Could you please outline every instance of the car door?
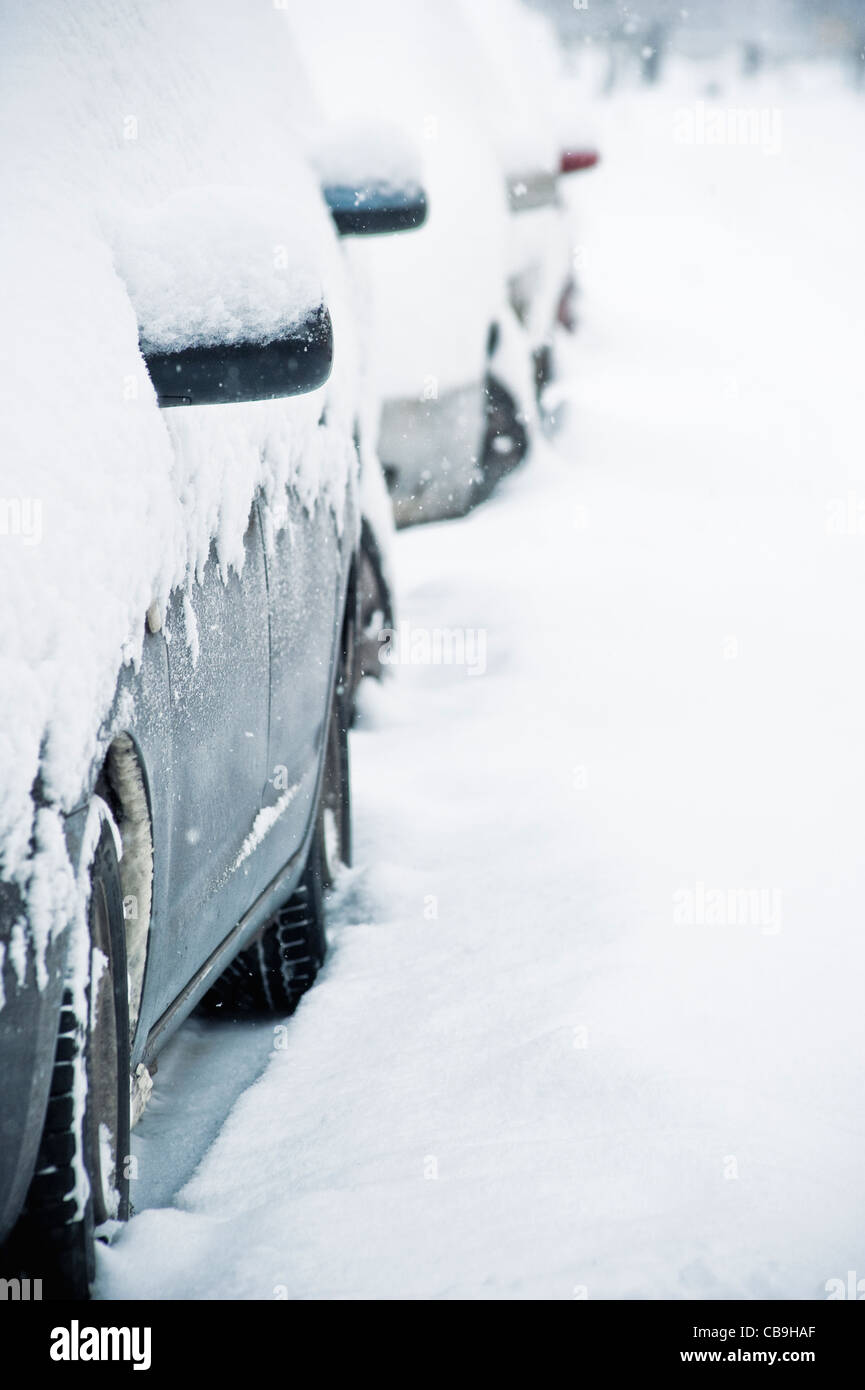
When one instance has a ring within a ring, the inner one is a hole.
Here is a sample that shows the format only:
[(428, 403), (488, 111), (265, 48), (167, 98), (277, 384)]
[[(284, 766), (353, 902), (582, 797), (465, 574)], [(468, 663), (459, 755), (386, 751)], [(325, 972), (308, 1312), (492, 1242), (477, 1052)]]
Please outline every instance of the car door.
[(275, 824), (262, 848), (262, 862), (268, 874), (274, 875), (301, 845), (313, 811), (319, 765), (325, 737), (332, 675), (342, 636), (342, 592), (348, 531), (339, 535), (332, 510), (321, 498), (311, 511), (293, 493), (288, 495), (288, 523), (274, 533), (265, 510), (262, 518), (264, 535), (269, 536), (266, 552), (271, 644), (271, 708), (266, 801)]
[(269, 642), (266, 574), (258, 507), (253, 505), (245, 538), (243, 572), (221, 573), (214, 546), (200, 582), (174, 595), (165, 624), (170, 685), (173, 801), (170, 846), (170, 945), (172, 964), (160, 1004), (166, 1006), (226, 936), (266, 884), (256, 850), (261, 832), (268, 759), (269, 688)]
[[(270, 881), (303, 842), (296, 818), (307, 822), (315, 781), (307, 763), (270, 750), (270, 614), (258, 490), (281, 490), (321, 411), (321, 397), (295, 410), (285, 402), (320, 390), (330, 378), (334, 357), (333, 325), (322, 294), (324, 260), (316, 230), (333, 237), (326, 210), (308, 166), (288, 149), (282, 166), (286, 185), (189, 185), (171, 178), (160, 201), (130, 208), (119, 220), (112, 247), (117, 271), (127, 286), (138, 329), (138, 360), (148, 377), (144, 408), (158, 407), (167, 437), (160, 443), (173, 510), (165, 539), (166, 567), (183, 576), (162, 613), (153, 599), (147, 625), (165, 640), (170, 708), (155, 712), (169, 760), (158, 767), (159, 786), (149, 793), (160, 814), (154, 830), (154, 930), (144, 1002), (159, 1037), (256, 925), (273, 902), (259, 902)], [(329, 575), (327, 601), (295, 615), (297, 625), (321, 623), (330, 649), (335, 589)], [(308, 731), (300, 720), (297, 735), (301, 749), (319, 740), (328, 702), (325, 695)], [(279, 816), (290, 805), (293, 830), (286, 840)], [(291, 517), (292, 527), (303, 529), (301, 512)], [(308, 461), (307, 484), (314, 478), (314, 461)]]

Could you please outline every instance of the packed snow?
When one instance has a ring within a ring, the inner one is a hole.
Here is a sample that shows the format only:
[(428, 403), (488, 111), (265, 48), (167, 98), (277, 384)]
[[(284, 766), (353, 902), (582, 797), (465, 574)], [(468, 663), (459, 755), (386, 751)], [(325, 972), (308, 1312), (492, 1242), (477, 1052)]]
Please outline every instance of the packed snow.
[(256, 1024), (189, 1022), (163, 1057), (152, 1104), (135, 1137), (137, 1217), (100, 1256), (101, 1296), (157, 1298), (825, 1298), (827, 1282), (862, 1266), (865, 1028), (861, 999), (865, 747), (861, 734), (865, 505), (859, 402), (865, 311), (861, 256), (865, 234), (859, 165), (865, 107), (830, 76), (791, 74), (711, 97), (712, 103), (781, 111), (781, 143), (699, 146), (675, 135), (705, 93), (688, 73), (658, 91), (619, 94), (596, 111), (605, 165), (574, 185), (583, 319), (570, 364), (568, 433), (543, 448), (472, 517), (399, 535), (400, 619), (418, 632), (485, 632), (483, 674), (456, 663), (398, 665), (392, 680), (366, 690), (352, 746), (357, 854), (331, 906), (331, 956), (294, 1018)]

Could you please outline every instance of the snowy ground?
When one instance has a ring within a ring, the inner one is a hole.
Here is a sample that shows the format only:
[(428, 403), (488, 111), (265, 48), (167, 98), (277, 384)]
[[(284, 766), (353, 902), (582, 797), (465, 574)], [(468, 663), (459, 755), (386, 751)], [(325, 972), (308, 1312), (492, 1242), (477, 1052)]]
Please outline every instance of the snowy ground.
[(137, 1141), (136, 1218), (100, 1262), (104, 1297), (825, 1298), (826, 1280), (865, 1273), (862, 967), (865, 962), (865, 742), (863, 738), (865, 474), (860, 411), (865, 301), (860, 153), (865, 141), (865, 102), (837, 93), (782, 90), (747, 99), (782, 111), (781, 151), (676, 144), (673, 119), (695, 95), (616, 98), (599, 117), (606, 166), (579, 184), (584, 305), (569, 429), (471, 518), (400, 537), (401, 617), (415, 627), (484, 630), (485, 673), (449, 666), (403, 666), (386, 688), (369, 690), (354, 745), (357, 862), (333, 908), (332, 954), (319, 983), (287, 1027), (188, 1024), (165, 1057)]

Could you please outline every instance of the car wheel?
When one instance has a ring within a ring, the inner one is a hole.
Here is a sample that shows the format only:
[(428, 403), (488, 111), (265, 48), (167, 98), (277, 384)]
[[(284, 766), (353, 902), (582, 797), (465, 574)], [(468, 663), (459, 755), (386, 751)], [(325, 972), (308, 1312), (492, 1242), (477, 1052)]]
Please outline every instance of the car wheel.
[(95, 1236), (102, 1223), (129, 1218), (128, 1158), (130, 1142), (129, 1032), (124, 919), (118, 860), (111, 826), (104, 820), (90, 871), (88, 974), (83, 989), (68, 988), (64, 993), (48, 1105), (36, 1167), (15, 1243), (30, 1269), (43, 1277), (46, 1298), (88, 1298), (95, 1275)]
[(303, 994), (311, 987), (323, 962), (327, 947), (325, 927), (325, 892), (333, 884), (340, 865), (351, 863), (351, 816), (347, 724), (344, 698), (335, 690), (328, 726), (326, 749), (313, 836), (303, 876), (288, 903), (280, 909), (252, 944), (240, 953), (204, 997), (203, 1009), (210, 1014), (225, 1011), (240, 1013), (293, 1012)]
[(492, 372), (488, 372), (485, 383), (485, 431), (481, 456), (481, 475), (474, 489), (472, 504), (484, 500), (490, 495), (498, 481), (520, 463), (528, 451), (529, 443), (528, 431), (512, 395), (503, 384)]
[(560, 433), (568, 416), (566, 400), (556, 388), (560, 374), (552, 344), (548, 344), (536, 349), (534, 354), (536, 397), (540, 424), (546, 436), (551, 438)]
[(542, 400), (545, 389), (555, 380), (557, 374), (555, 360), (552, 345), (548, 343), (535, 349), (533, 356), (536, 397), (538, 406), (542, 408)]

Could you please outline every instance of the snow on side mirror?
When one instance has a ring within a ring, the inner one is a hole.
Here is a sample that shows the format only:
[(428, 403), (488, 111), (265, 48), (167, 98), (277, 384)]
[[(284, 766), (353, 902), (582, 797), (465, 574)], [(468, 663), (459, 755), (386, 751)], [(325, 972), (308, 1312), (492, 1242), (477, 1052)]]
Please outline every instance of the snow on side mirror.
[(290, 397), (313, 390), (325, 383), (330, 375), (333, 357), (333, 336), (330, 315), (323, 304), (299, 326), (265, 343), (241, 342), (194, 345), (167, 351), (141, 349), (161, 407), (244, 402)]
[(427, 202), (424, 190), (419, 185), (395, 186), (391, 184), (371, 182), (361, 186), (350, 184), (331, 184), (323, 187), (323, 194), (340, 235), (373, 235), (410, 230), (422, 226), (427, 216)]
[(367, 120), (359, 116), (350, 120), (331, 121), (317, 131), (310, 148), (311, 163), (319, 178), (323, 196), (340, 235), (373, 235), (410, 230), (422, 226), (427, 216), (427, 200), (424, 187), (423, 162), (416, 140), (394, 123)]
[(327, 224), (316, 181), (304, 166), (285, 193), (247, 187), (195, 187), (175, 193), (158, 205), (127, 211), (116, 227), (114, 243), (115, 266), (126, 285), (138, 323), (139, 346), (161, 406), (204, 405), (278, 399), (312, 391), (329, 379), (333, 357), (333, 330), (323, 294), (319, 245)]

